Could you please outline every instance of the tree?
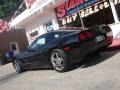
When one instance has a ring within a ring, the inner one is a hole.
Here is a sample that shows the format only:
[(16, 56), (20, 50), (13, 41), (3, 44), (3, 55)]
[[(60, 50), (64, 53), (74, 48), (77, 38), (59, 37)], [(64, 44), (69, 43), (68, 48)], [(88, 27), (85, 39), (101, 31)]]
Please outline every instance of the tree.
[(0, 5), (3, 5), (4, 4), (3, 0), (0, 0)]
[(0, 18), (3, 17), (8, 16), (12, 16), (19, 7), (23, 1), (24, 0), (0, 0)]

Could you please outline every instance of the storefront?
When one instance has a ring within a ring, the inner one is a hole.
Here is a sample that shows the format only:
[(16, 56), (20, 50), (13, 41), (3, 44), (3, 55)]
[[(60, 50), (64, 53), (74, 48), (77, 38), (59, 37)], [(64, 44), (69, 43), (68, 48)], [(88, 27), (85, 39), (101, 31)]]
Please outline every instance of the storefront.
[[(83, 27), (81, 28), (88, 27), (86, 28), (92, 27), (96, 25), (106, 24), (110, 25), (113, 30), (114, 34), (114, 38), (118, 38), (120, 31), (119, 26), (120, 26), (119, 22), (120, 18), (120, 0), (112, 0), (114, 1), (110, 0), (70, 0), (60, 5), (56, 8), (55, 9), (56, 14), (58, 22), (60, 28), (79, 28)], [(115, 4), (115, 8), (114, 6)]]
[(83, 28), (88, 27), (86, 28), (92, 27), (96, 25), (107, 24), (112, 28), (114, 34), (114, 38), (120, 38), (120, 28), (119, 30), (120, 24), (119, 22), (120, 18), (120, 0), (46, 0), (30, 0), (34, 2), (31, 3), (33, 4), (28, 4), (28, 9), (27, 9), (22, 13), (18, 16), (10, 23), (12, 27), (19, 28), (24, 28), (26, 31), (27, 37), (30, 44), (36, 37), (37, 37), (42, 34), (53, 30), (73, 28)]
[[(81, 2), (76, 3), (75, 0), (69, 0), (69, 1), (59, 6), (55, 9), (57, 17), (60, 27), (65, 27), (63, 26), (72, 27), (82, 27), (82, 24), (80, 23), (83, 23), (84, 27), (91, 27), (95, 25), (105, 24), (109, 24), (114, 23), (114, 21), (112, 13), (109, 2), (106, 0), (90, 0), (86, 1), (80, 0)], [(83, 20), (80, 20), (81, 19)]]

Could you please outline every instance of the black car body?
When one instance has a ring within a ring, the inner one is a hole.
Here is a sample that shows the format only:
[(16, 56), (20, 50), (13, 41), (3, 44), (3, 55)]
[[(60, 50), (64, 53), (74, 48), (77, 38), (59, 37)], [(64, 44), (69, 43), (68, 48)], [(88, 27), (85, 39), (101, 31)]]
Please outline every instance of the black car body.
[[(76, 63), (83, 59), (83, 57), (89, 53), (93, 53), (101, 49), (102, 48), (108, 47), (112, 42), (113, 41), (113, 37), (112, 32), (109, 26), (105, 25), (100, 25), (102, 26), (98, 26), (87, 29), (81, 30), (61, 30), (49, 32), (38, 37), (25, 51), (18, 54), (15, 57), (13, 64), (17, 72), (21, 72), (27, 68), (45, 67), (49, 66), (48, 65), (53, 67), (56, 71), (61, 72), (67, 71), (70, 65), (71, 64)], [(58, 68), (60, 67), (59, 65), (60, 63), (62, 67), (63, 65), (62, 69)], [(55, 60), (52, 60), (53, 59)]]

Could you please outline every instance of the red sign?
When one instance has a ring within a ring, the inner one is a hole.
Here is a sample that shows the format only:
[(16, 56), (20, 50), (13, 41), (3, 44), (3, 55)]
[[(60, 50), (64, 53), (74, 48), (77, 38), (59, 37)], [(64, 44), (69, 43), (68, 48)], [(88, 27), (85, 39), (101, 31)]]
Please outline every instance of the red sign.
[(71, 26), (73, 22), (74, 24), (80, 22), (80, 18), (81, 19), (85, 18), (93, 14), (103, 10), (109, 7), (110, 5), (108, 1), (109, 0), (68, 0), (68, 1), (62, 4), (55, 8), (55, 11), (59, 25), (60, 27), (67, 26), (67, 24), (70, 28), (70, 24)]
[(37, 1), (35, 0), (25, 0), (26, 5), (28, 9), (30, 9), (34, 3), (35, 2)]
[(64, 17), (66, 13), (66, 11), (68, 11), (75, 8), (77, 5), (80, 5), (90, 0), (68, 0), (68, 1), (62, 4), (56, 8), (57, 16), (59, 18)]
[(7, 22), (0, 19), (0, 32), (7, 32), (9, 30), (9, 26)]
[(60, 5), (56, 8), (55, 7), (56, 14), (58, 19), (68, 16), (74, 13), (78, 12), (78, 10), (82, 10), (97, 3), (103, 1), (107, 1), (105, 0), (68, 0), (68, 1)]

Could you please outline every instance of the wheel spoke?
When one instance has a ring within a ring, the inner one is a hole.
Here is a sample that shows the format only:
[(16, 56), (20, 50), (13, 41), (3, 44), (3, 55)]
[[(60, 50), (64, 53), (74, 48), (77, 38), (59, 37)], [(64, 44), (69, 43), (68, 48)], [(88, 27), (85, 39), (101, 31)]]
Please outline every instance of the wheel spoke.
[(57, 60), (58, 58), (59, 60), (59, 54), (57, 53), (55, 55)]
[(63, 57), (58, 53), (56, 52), (52, 54), (51, 60), (54, 67), (55, 68), (58, 70), (62, 70), (64, 66), (63, 64), (64, 62), (63, 61)]
[(20, 67), (17, 61), (15, 60), (14, 64), (15, 62), (15, 68), (18, 72), (19, 71)]

